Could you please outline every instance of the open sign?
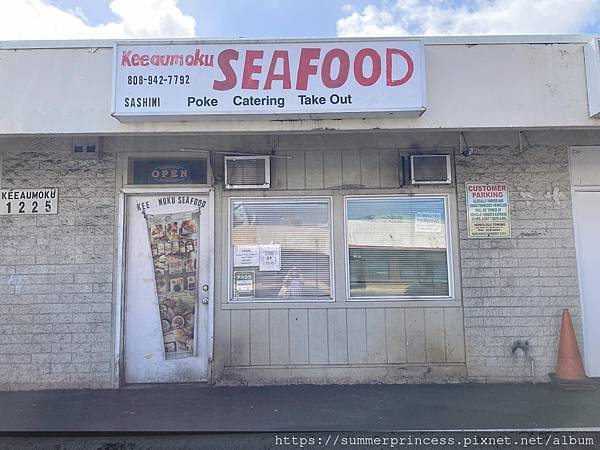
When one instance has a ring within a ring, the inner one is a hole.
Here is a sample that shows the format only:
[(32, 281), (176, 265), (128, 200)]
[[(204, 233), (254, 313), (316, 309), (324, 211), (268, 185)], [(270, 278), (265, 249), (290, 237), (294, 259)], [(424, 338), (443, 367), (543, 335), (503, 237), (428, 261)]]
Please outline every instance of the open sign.
[(136, 158), (130, 160), (130, 172), (132, 176), (131, 184), (138, 185), (167, 184), (207, 184), (207, 162), (206, 158), (167, 159)]
[(151, 176), (154, 181), (162, 183), (179, 183), (187, 181), (189, 178), (189, 169), (181, 166), (176, 166), (158, 166), (153, 169), (151, 173)]

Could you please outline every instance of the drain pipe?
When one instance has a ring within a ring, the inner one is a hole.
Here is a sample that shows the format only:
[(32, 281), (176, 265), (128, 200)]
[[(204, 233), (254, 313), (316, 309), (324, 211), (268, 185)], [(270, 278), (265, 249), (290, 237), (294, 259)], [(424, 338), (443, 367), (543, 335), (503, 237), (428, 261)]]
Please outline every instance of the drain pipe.
[(517, 340), (513, 343), (511, 353), (514, 356), (518, 350), (522, 351), (527, 361), (529, 361), (531, 369), (532, 384), (535, 384), (535, 363), (534, 358), (530, 355), (529, 350), (529, 345), (528, 341)]

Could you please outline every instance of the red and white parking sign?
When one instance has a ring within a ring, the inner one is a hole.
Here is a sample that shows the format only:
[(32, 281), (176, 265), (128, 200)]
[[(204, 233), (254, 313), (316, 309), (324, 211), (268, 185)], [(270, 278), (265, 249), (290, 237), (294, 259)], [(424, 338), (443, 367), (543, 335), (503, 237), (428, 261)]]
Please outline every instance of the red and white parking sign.
[(475, 238), (509, 238), (511, 235), (508, 189), (507, 183), (466, 183), (466, 196), (467, 214), (468, 236)]

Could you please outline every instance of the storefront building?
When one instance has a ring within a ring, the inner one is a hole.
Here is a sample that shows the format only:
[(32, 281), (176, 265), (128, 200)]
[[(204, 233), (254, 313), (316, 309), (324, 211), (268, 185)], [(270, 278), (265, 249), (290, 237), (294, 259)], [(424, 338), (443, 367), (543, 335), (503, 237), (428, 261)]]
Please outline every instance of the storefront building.
[(117, 388), (131, 384), (197, 382), (216, 384), (542, 382), (554, 370), (562, 308), (571, 309), (588, 376), (600, 376), (600, 350), (597, 326), (600, 241), (595, 230), (600, 218), (600, 56), (597, 38), (577, 36), (353, 40), (234, 41), (54, 42), (0, 43), (0, 386), (4, 390), (63, 388)]

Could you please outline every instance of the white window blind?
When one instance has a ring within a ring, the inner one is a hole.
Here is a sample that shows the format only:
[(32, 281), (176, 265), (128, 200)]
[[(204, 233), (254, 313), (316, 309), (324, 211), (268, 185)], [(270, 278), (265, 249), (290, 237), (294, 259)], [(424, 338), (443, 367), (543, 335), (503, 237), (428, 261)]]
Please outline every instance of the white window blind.
[(449, 270), (446, 228), (447, 212), (444, 198), (418, 197), (380, 197), (376, 198), (348, 198), (346, 207), (348, 258), (350, 297), (402, 297), (449, 296)]
[[(232, 300), (331, 300), (331, 229), (330, 206), (328, 199), (236, 199), (231, 201), (231, 240), (230, 245), (232, 273), (231, 272)], [(266, 265), (264, 254), (271, 258), (270, 264)]]

